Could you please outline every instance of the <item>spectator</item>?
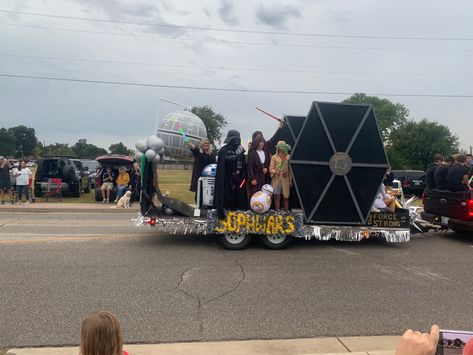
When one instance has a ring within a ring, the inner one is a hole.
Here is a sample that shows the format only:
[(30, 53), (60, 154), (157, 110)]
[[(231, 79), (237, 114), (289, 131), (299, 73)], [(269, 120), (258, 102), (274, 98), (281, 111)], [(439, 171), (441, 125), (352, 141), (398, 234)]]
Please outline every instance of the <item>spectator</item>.
[(27, 206), (30, 202), (29, 191), (29, 180), (32, 175), (32, 173), (29, 168), (26, 167), (25, 161), (20, 161), (18, 168), (14, 168), (13, 174), (16, 178), (16, 185), (18, 197), (18, 201), (17, 204), (21, 205), (22, 197), (24, 193), (26, 201), (25, 203)]
[(444, 162), (436, 167), (434, 174), (434, 178), (436, 189), (441, 190), (447, 190), (447, 181), (446, 181), (448, 173), (449, 168), (454, 164), (454, 158), (450, 155)]
[(283, 196), (283, 202), (285, 210), (289, 210), (289, 205), (290, 189), (292, 185), (292, 175), (289, 166), (289, 156), (288, 151), (290, 150), (290, 146), (283, 141), (279, 141), (276, 146), (276, 154), (271, 157), (270, 166), (269, 170), (271, 175), (271, 184), (273, 188), (273, 192), (275, 207), (276, 211), (280, 209), (280, 205), (281, 193)]
[(116, 197), (114, 201), (115, 203), (122, 197), (130, 182), (130, 177), (128, 173), (127, 172), (125, 167), (120, 167), (118, 176), (116, 180), (117, 188), (117, 193)]
[(471, 178), (473, 175), (473, 158), (472, 154), (466, 154), (466, 166), (468, 170), (468, 178)]
[(2, 206), (5, 202), (5, 195), (8, 194), (10, 198), (12, 204), (14, 203), (13, 199), (13, 195), (11, 192), (11, 184), (9, 166), (9, 162), (4, 156), (0, 156), (0, 184), (1, 202)]
[(133, 170), (130, 182), (130, 187), (132, 194), (130, 200), (129, 206), (132, 206), (133, 202), (138, 201), (140, 200), (141, 184), (141, 179), (140, 168), (139, 164), (137, 162), (133, 163)]
[(271, 159), (268, 148), (265, 151), (264, 147), (266, 143), (262, 135), (258, 135), (252, 142), (248, 155), (248, 191), (249, 199), (255, 193), (261, 190), (262, 186), (270, 182), (269, 171), (270, 159)]
[(449, 168), (446, 181), (447, 181), (447, 189), (452, 192), (465, 191), (469, 191), (468, 180), (468, 170), (465, 165), (466, 161), (465, 155), (459, 154), (455, 157), (455, 163)]
[(463, 350), (463, 355), (473, 355), (473, 339), (472, 337), (466, 344)]
[(216, 158), (209, 140), (206, 138), (201, 140), (197, 147), (190, 141), (187, 142), (194, 157), (194, 161), (191, 181), (190, 190), (195, 193), (195, 200), (197, 203), (197, 190), (198, 180), (200, 177), (203, 170), (207, 165), (216, 163)]
[(103, 199), (102, 203), (109, 203), (109, 199), (111, 191), (113, 188), (113, 184), (115, 177), (115, 175), (110, 166), (107, 166), (105, 170), (103, 171), (100, 179), (101, 185), (101, 191)]
[(121, 326), (119, 320), (111, 313), (104, 311), (98, 311), (89, 315), (82, 320), (81, 328), (80, 355), (128, 355), (127, 351), (123, 351), (123, 338)]
[(434, 161), (427, 169), (425, 175), (425, 180), (426, 188), (430, 190), (435, 189), (436, 187), (434, 176), (435, 171), (437, 167), (441, 165), (444, 160), (443, 156), (437, 153), (434, 157)]
[(432, 325), (430, 333), (423, 333), (409, 329), (403, 334), (400, 341), (397, 346), (396, 350), (395, 355), (434, 355), (436, 351), (437, 346), (439, 339), (439, 327), (436, 325)]

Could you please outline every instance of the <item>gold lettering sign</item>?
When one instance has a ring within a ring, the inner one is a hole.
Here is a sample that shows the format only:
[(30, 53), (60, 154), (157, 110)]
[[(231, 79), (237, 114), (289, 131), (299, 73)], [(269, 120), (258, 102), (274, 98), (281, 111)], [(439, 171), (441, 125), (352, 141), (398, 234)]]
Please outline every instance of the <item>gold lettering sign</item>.
[(367, 225), (369, 226), (381, 228), (409, 228), (408, 211), (407, 214), (403, 212), (390, 213), (381, 212), (379, 213), (371, 213), (368, 218)]
[(224, 220), (219, 220), (214, 232), (221, 233), (238, 233), (243, 232), (251, 234), (282, 235), (282, 234), (289, 235), (294, 234), (295, 230), (295, 220), (294, 215), (273, 213), (261, 215), (235, 211), (229, 211)]

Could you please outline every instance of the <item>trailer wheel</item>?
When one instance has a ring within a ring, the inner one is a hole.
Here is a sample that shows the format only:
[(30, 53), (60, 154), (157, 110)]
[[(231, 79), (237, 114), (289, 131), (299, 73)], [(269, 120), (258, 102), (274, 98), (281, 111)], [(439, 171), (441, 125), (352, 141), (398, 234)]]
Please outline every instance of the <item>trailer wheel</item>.
[(292, 239), (290, 236), (284, 235), (262, 235), (261, 237), (264, 244), (266, 248), (274, 250), (278, 250), (287, 248), (289, 244), (290, 244)]
[(239, 250), (243, 249), (247, 247), (251, 240), (251, 236), (244, 234), (226, 234), (219, 236), (219, 238), (218, 239), (220, 243), (225, 249), (232, 250)]

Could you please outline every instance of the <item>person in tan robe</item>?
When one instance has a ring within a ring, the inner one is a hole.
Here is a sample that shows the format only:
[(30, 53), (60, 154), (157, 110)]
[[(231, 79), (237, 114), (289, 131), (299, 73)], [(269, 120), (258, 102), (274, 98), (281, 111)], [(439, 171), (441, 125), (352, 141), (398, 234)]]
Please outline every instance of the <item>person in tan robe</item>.
[(289, 165), (289, 156), (288, 151), (290, 150), (290, 146), (283, 141), (278, 141), (276, 148), (276, 154), (271, 157), (270, 167), (269, 169), (271, 177), (271, 184), (273, 188), (273, 196), (276, 211), (280, 209), (281, 193), (283, 196), (284, 210), (289, 210), (289, 205), (290, 189), (292, 185), (292, 174)]

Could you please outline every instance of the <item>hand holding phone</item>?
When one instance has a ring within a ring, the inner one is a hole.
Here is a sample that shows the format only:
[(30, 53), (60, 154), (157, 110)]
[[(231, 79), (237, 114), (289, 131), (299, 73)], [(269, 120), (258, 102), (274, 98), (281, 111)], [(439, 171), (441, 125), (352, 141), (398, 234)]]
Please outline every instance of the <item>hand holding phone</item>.
[(430, 333), (422, 333), (418, 331), (414, 331), (410, 329), (405, 332), (402, 337), (396, 349), (396, 355), (434, 355), (438, 343), (439, 335), (439, 327), (436, 325), (432, 325)]
[(440, 330), (440, 334), (436, 352), (435, 355), (473, 355), (473, 332), (467, 331), (445, 330)]

